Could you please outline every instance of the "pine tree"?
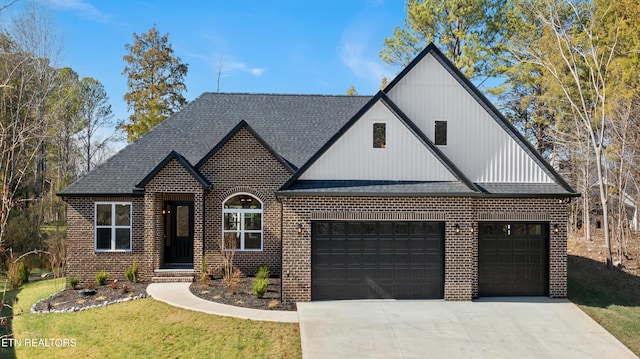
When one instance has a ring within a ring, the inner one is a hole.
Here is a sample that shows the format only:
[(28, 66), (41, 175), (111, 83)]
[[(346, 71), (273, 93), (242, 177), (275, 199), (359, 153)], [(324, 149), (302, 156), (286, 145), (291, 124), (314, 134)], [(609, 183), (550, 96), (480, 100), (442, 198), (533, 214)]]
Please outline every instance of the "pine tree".
[(125, 47), (128, 53), (123, 58), (126, 63), (123, 73), (128, 77), (127, 84), (129, 90), (124, 97), (129, 109), (134, 112), (129, 117), (129, 122), (121, 125), (126, 131), (130, 142), (136, 139), (153, 127), (183, 107), (187, 102), (182, 93), (187, 90), (184, 81), (189, 66), (181, 62), (180, 58), (174, 56), (172, 47), (168, 40), (168, 33), (160, 36), (155, 24), (149, 31), (140, 35), (133, 33), (134, 40), (132, 44), (126, 44)]

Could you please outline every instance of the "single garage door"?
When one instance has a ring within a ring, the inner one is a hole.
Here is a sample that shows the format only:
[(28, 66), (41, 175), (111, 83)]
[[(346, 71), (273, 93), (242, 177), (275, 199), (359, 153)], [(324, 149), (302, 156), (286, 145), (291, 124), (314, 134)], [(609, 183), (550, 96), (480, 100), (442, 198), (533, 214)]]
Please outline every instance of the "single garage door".
[(549, 228), (548, 223), (497, 222), (479, 223), (478, 266), (479, 296), (537, 296), (548, 295), (548, 248)]
[(444, 287), (444, 222), (363, 222), (341, 221), (313, 221), (312, 226), (312, 300), (333, 299), (393, 298), (398, 299), (433, 298), (442, 298)]

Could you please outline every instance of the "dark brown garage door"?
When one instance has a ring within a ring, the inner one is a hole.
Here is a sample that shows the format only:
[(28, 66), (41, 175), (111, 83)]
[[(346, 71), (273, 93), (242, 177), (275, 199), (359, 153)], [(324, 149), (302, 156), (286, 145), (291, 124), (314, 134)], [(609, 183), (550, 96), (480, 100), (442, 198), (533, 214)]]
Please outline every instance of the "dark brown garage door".
[(444, 224), (440, 222), (355, 222), (333, 221), (313, 221), (312, 226), (312, 299), (350, 299), (383, 298), (409, 299), (418, 298), (442, 298), (444, 286)]
[(548, 239), (549, 227), (547, 223), (495, 222), (479, 224), (479, 270), (478, 274), (479, 282), (479, 296), (535, 296), (548, 295)]

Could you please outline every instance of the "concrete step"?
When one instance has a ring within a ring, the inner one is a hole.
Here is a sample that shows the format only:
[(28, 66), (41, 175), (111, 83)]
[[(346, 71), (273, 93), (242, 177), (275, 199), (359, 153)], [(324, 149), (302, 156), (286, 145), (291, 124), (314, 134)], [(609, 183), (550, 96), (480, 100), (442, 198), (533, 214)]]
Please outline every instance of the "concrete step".
[(152, 282), (157, 283), (184, 282), (193, 282), (196, 275), (195, 271), (191, 269), (158, 269), (154, 271), (154, 275), (152, 278)]
[(180, 276), (176, 277), (166, 276), (155, 276), (153, 277), (152, 278), (152, 283), (174, 283), (193, 282), (195, 277), (191, 276)]

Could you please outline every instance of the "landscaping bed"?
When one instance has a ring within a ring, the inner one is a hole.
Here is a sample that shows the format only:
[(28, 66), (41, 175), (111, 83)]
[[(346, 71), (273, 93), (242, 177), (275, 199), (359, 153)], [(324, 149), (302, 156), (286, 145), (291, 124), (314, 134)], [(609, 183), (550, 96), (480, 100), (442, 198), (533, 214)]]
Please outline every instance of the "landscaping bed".
[(268, 284), (266, 292), (260, 299), (252, 294), (254, 277), (241, 277), (235, 290), (231, 291), (228, 287), (223, 284), (221, 279), (211, 280), (209, 284), (204, 284), (200, 282), (194, 282), (190, 287), (190, 291), (195, 295), (203, 299), (224, 304), (257, 309), (270, 310), (282, 310), (295, 311), (296, 307), (295, 303), (282, 303), (280, 300), (281, 282), (280, 278), (267, 278)]
[(35, 303), (31, 308), (31, 312), (36, 313), (63, 312), (72, 312), (95, 308), (136, 299), (148, 297), (146, 290), (148, 283), (115, 282), (115, 284), (111, 283), (93, 288), (95, 293), (87, 292), (89, 293), (81, 292), (85, 289), (73, 289), (67, 288)]

